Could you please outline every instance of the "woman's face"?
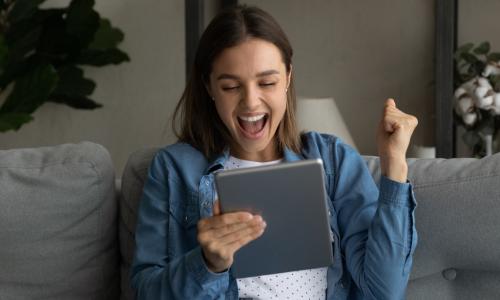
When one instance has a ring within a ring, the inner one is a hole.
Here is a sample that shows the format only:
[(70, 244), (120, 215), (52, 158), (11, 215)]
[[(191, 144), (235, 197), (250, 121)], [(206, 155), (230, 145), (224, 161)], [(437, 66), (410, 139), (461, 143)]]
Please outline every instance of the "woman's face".
[(257, 161), (267, 161), (279, 158), (275, 136), (276, 131), (285, 113), (287, 100), (286, 92), (290, 79), (290, 73), (287, 73), (280, 51), (275, 45), (261, 39), (251, 38), (238, 45), (224, 50), (216, 59), (213, 64), (208, 88), (209, 94), (213, 97), (218, 114), (232, 136), (231, 154), (242, 159)]

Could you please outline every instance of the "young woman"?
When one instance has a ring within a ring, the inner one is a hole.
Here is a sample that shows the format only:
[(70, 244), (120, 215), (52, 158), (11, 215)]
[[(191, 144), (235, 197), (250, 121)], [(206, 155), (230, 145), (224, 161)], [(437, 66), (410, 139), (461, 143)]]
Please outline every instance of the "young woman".
[[(267, 299), (403, 299), (417, 238), (414, 221), (415, 200), (407, 177), (406, 152), (410, 138), (417, 124), (417, 119), (398, 110), (393, 99), (386, 100), (377, 136), (382, 175), (379, 191), (359, 154), (336, 137), (312, 132), (299, 134), (295, 121), (295, 99), (292, 64), (292, 49), (286, 35), (272, 17), (258, 8), (239, 6), (218, 15), (210, 24), (200, 40), (191, 77), (175, 112), (174, 125), (180, 123), (179, 142), (164, 148), (157, 153), (150, 167), (140, 206), (136, 235), (136, 249), (132, 272), (132, 281), (139, 299), (235, 299), (242, 298)], [(214, 172), (218, 170), (292, 161), (320, 157), (324, 164), (331, 230), (333, 235), (334, 263), (331, 267), (248, 278), (233, 278), (231, 268), (235, 252), (263, 234), (267, 225), (262, 217), (244, 212), (220, 214), (214, 186)]]

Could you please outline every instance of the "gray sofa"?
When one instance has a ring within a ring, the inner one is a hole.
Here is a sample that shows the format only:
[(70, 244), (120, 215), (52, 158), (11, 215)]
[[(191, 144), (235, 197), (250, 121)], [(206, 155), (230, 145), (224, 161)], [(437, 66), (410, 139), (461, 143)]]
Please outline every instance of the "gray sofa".
[[(129, 286), (128, 271), (133, 253), (133, 235), (137, 213), (137, 207), (149, 163), (157, 148), (141, 149), (131, 155), (121, 179), (121, 187), (115, 188), (114, 168), (107, 150), (96, 144), (86, 142), (31, 149), (0, 150), (0, 299), (134, 299)], [(410, 175), (418, 202), (416, 217), (419, 240), (406, 299), (500, 299), (500, 154), (483, 159), (409, 159)], [(378, 161), (376, 157), (364, 157), (375, 179), (379, 178)]]

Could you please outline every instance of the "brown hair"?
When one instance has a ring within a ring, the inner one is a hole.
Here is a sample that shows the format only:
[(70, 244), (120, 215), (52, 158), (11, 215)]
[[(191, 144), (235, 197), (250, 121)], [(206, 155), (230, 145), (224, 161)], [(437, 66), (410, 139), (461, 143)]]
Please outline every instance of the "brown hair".
[[(293, 51), (287, 36), (271, 15), (256, 7), (238, 6), (219, 13), (210, 23), (202, 35), (196, 52), (195, 59), (191, 74), (184, 91), (175, 109), (172, 121), (172, 128), (179, 141), (191, 144), (209, 158), (221, 153), (231, 139), (230, 134), (217, 113), (215, 106), (205, 86), (209, 81), (209, 76), (212, 70), (212, 64), (221, 52), (226, 49), (237, 45), (250, 38), (256, 38), (264, 40), (273, 44), (280, 50), (287, 72), (291, 72), (291, 62)], [(301, 146), (300, 135), (297, 128), (295, 115), (296, 109), (296, 100), (292, 74), (287, 95), (287, 102), (285, 114), (278, 127), (276, 136), (280, 153), (285, 146), (296, 152), (300, 152)]]

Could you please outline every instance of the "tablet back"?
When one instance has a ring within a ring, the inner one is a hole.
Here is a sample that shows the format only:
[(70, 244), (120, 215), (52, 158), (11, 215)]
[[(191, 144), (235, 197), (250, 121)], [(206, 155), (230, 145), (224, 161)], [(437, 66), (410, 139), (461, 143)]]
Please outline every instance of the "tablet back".
[(301, 161), (268, 166), (230, 170), (217, 173), (215, 179), (222, 212), (246, 211), (261, 214), (267, 225), (264, 233), (261, 237), (245, 246), (236, 252), (232, 268), (233, 274), (236, 278), (249, 277), (322, 267), (328, 266), (333, 263), (333, 256), (328, 217), (322, 165), (321, 160), (305, 160)]

